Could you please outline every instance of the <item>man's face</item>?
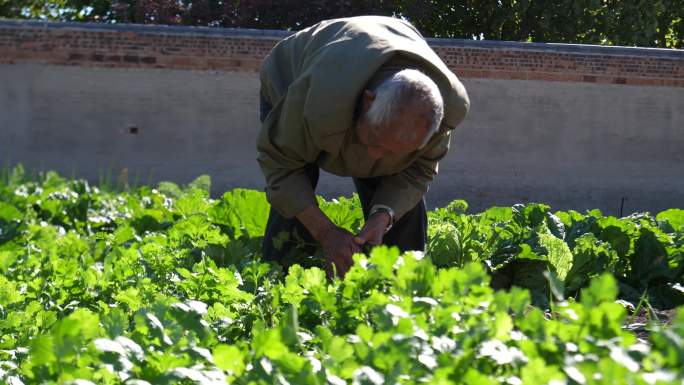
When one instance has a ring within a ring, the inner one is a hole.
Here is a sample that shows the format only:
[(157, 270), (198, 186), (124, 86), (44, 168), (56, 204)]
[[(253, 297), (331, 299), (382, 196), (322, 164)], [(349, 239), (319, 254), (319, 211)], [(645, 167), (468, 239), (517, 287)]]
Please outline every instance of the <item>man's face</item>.
[[(395, 119), (389, 124), (385, 126), (375, 127), (367, 127), (368, 133), (366, 142), (361, 141), (367, 147), (369, 155), (374, 159), (378, 159), (389, 156), (396, 155), (407, 155), (417, 150), (422, 143), (424, 138), (428, 131), (428, 123), (422, 119), (417, 119), (409, 113), (404, 113), (408, 116)], [(402, 133), (410, 132), (415, 130), (415, 135), (402, 135)]]
[[(429, 121), (426, 115), (421, 113), (418, 108), (407, 108), (400, 113), (400, 115), (391, 120), (389, 124), (378, 126), (374, 126), (363, 116), (359, 121), (356, 128), (359, 139), (367, 148), (371, 158), (376, 159), (394, 155), (404, 155), (409, 154), (417, 150), (421, 145), (429, 130)], [(374, 98), (371, 92), (364, 95), (364, 116)]]

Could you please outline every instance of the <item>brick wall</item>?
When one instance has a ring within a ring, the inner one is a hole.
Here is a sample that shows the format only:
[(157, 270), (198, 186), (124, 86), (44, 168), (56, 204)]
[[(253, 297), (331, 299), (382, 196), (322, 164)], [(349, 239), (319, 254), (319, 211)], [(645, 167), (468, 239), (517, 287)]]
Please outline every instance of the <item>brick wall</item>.
[[(0, 20), (0, 63), (8, 64), (29, 63), (60, 65), (127, 68), (163, 68), (197, 70), (238, 71), (257, 71), (260, 62), (278, 40), (288, 35), (283, 31), (241, 30), (198, 27), (177, 27), (134, 25), (114, 25)], [(684, 51), (678, 50), (555, 44), (478, 41), (450, 39), (429, 39), (429, 43), (455, 73), (462, 78), (483, 78), (600, 83), (651, 86), (684, 87)]]

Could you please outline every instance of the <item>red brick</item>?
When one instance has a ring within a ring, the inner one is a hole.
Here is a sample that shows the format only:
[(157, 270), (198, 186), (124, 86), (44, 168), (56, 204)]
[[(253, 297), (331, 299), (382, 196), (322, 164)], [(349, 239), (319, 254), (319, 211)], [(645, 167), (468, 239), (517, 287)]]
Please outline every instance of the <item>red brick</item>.
[(140, 58), (138, 56), (134, 55), (124, 55), (123, 58), (123, 62), (130, 63), (139, 63)]
[(606, 84), (610, 84), (614, 83), (615, 77), (611, 76), (597, 76), (596, 75), (594, 83)]
[(239, 60), (222, 58), (207, 58), (207, 67), (213, 70), (228, 69), (240, 66)]
[(626, 84), (630, 85), (647, 86), (659, 86), (663, 85), (663, 84), (661, 79), (649, 78), (638, 78), (634, 77), (636, 78), (627, 78), (626, 80)]
[(582, 82), (582, 74), (569, 74), (559, 73), (537, 72), (531, 72), (527, 74), (527, 80), (548, 81), (576, 82)]
[[(0, 57), (3, 62), (37, 62), (42, 63), (110, 67), (136, 67), (231, 71), (257, 71), (262, 60), (279, 39), (262, 37), (151, 33), (140, 31), (91, 31), (75, 28), (48, 29), (40, 27), (0, 27)], [(436, 46), (435, 51), (458, 76), (466, 78), (485, 78), (550, 81), (591, 82), (602, 84), (613, 84), (684, 87), (684, 60), (676, 58), (660, 58), (639, 56), (569, 53), (502, 48)]]
[(185, 57), (174, 57), (171, 62), (171, 63), (174, 68), (197, 69), (206, 69), (206, 65), (205, 61), (201, 58)]
[(465, 78), (481, 78), (483, 77), (483, 73), (482, 71), (470, 70), (464, 70), (452, 69), (455, 73), (457, 76)]

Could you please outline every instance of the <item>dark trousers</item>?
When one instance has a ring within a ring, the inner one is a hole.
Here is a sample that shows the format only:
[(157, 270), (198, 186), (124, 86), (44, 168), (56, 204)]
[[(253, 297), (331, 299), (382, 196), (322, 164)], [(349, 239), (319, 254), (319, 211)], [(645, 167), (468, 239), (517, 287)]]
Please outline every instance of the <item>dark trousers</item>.
[[(271, 207), (265, 232), (263, 244), (263, 259), (282, 262), (285, 256), (290, 254), (295, 243), (281, 240), (298, 239), (300, 244), (308, 245), (302, 251), (312, 256), (316, 249), (316, 242), (301, 222), (295, 218), (285, 218)], [(424, 197), (415, 207), (400, 218), (383, 238), (383, 244), (390, 246), (397, 246), (401, 251), (416, 250), (424, 251), (427, 238), (427, 217)], [(371, 200), (380, 183), (381, 177), (372, 178), (352, 178), (361, 202), (364, 218), (367, 219), (371, 206)], [(306, 165), (305, 172), (311, 184), (312, 190), (316, 188), (319, 177), (319, 167), (315, 164)], [(267, 101), (262, 96), (260, 106), (261, 118), (262, 122), (271, 108)]]

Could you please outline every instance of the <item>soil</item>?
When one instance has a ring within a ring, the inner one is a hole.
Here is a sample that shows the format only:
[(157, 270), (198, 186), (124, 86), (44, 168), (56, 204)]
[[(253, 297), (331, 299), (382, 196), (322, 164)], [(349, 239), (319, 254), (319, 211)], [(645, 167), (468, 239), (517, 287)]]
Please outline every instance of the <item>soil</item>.
[[(676, 309), (663, 310), (651, 309), (641, 309), (638, 314), (630, 313), (629, 314), (626, 320), (625, 329), (632, 331), (638, 338), (647, 341), (654, 325), (670, 325), (675, 317), (676, 315)], [(628, 313), (630, 310), (628, 307)]]

